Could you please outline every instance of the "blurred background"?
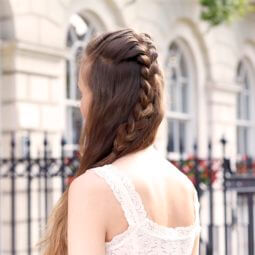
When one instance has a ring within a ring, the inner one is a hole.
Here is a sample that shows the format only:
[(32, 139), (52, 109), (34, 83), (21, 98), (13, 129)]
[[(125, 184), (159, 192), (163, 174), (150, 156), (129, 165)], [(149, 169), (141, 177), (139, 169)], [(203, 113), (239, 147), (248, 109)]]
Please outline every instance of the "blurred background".
[(41, 254), (34, 246), (40, 236), (50, 211), (70, 181), (79, 164), (78, 143), (82, 121), (79, 109), (80, 96), (77, 87), (77, 64), (81, 52), (93, 35), (101, 32), (127, 27), (133, 28), (139, 32), (147, 32), (153, 37), (159, 53), (159, 61), (164, 71), (166, 104), (166, 115), (160, 127), (154, 146), (170, 161), (189, 176), (197, 188), (201, 205), (200, 211), (202, 228), (200, 247), (200, 254), (212, 255), (255, 255), (255, 249), (255, 98), (255, 1), (248, 0), (91, 0), (0, 0), (0, 254), (22, 255)]

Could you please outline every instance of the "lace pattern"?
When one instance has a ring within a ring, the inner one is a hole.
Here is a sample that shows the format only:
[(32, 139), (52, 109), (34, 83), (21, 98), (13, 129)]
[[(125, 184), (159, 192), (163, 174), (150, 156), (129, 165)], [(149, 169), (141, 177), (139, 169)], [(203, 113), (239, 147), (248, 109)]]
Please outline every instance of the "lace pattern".
[(120, 204), (129, 225), (125, 231), (113, 237), (112, 241), (104, 243), (106, 244), (106, 255), (124, 255), (128, 254), (151, 255), (171, 254), (172, 255), (190, 255), (192, 250), (193, 244), (196, 236), (201, 230), (199, 218), (199, 203), (196, 190), (194, 196), (195, 212), (196, 218), (194, 224), (186, 227), (168, 227), (158, 224), (149, 218), (144, 206), (141, 198), (130, 178), (121, 173), (113, 164), (108, 164), (104, 166), (95, 168), (92, 170), (98, 175), (102, 177), (110, 187), (114, 195)]
[(103, 167), (94, 168), (93, 171), (97, 173), (100, 176), (105, 179), (105, 180), (110, 187), (113, 192), (113, 193), (120, 204), (129, 225), (131, 226), (135, 225), (140, 222), (137, 218), (137, 215), (133, 207), (132, 201), (129, 196), (128, 191), (123, 184), (120, 179), (115, 172), (114, 174), (112, 170), (110, 167), (110, 165), (106, 165)]

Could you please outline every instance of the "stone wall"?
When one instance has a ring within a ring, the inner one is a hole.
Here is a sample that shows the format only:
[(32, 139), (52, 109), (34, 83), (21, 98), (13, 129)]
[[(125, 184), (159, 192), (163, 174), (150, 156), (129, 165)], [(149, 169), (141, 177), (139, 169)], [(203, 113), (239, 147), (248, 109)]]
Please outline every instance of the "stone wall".
[[(1, 76), (0, 87), (1, 110), (0, 121), (2, 155), (9, 155), (10, 132), (16, 131), (18, 140), (27, 135), (27, 130), (31, 131), (32, 141), (32, 155), (38, 155), (42, 149), (43, 132), (47, 131), (51, 137), (53, 142), (53, 153), (59, 156), (59, 140), (65, 129), (65, 60), (68, 53), (65, 47), (66, 35), (70, 16), (74, 13), (79, 13), (95, 25), (98, 31), (112, 30), (123, 27), (130, 27), (142, 32), (147, 32), (152, 35), (158, 48), (160, 64), (164, 70), (171, 42), (178, 42), (184, 46), (189, 57), (190, 65), (193, 69), (192, 80), (193, 120), (192, 128), (189, 132), (190, 141), (188, 146), (192, 147), (193, 139), (198, 139), (199, 156), (207, 157), (207, 141), (210, 136), (214, 145), (213, 150), (213, 157), (222, 157), (222, 152), (219, 141), (223, 134), (228, 141), (227, 156), (236, 157), (236, 95), (239, 89), (235, 81), (236, 71), (238, 63), (242, 58), (247, 58), (250, 62), (251, 66), (255, 71), (255, 16), (251, 15), (231, 25), (223, 25), (217, 28), (211, 29), (199, 19), (200, 8), (198, 1), (192, 0), (124, 0), (100, 0), (96, 1), (90, 0), (32, 0), (1, 0), (0, 5), (0, 46), (1, 50), (0, 59)], [(156, 142), (158, 149), (166, 156), (167, 122), (163, 120)], [(220, 188), (216, 194), (217, 220), (220, 226), (223, 220), (223, 215), (218, 208), (222, 206), (222, 196)], [(202, 219), (203, 223), (207, 223), (207, 212), (203, 212)], [(218, 255), (223, 253), (224, 244), (220, 242)], [(204, 207), (208, 205), (205, 197), (202, 202)], [(201, 233), (206, 237), (206, 229)], [(19, 143), (18, 152), (22, 146)], [(223, 233), (221, 229), (219, 236)]]

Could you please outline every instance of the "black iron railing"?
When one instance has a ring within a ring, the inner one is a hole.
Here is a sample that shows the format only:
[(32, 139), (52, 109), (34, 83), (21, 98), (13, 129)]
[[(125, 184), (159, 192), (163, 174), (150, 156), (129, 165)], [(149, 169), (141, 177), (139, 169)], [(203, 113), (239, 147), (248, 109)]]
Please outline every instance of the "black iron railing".
[[(16, 255), (21, 250), (17, 246), (17, 218), (20, 208), (16, 207), (19, 199), (20, 188), (18, 182), (21, 178), (25, 183), (22, 189), (26, 196), (24, 208), (26, 207), (26, 229), (27, 241), (25, 253), (29, 255), (33, 254), (33, 237), (35, 220), (33, 215), (37, 210), (38, 235), (40, 236), (41, 227), (46, 224), (49, 213), (53, 205), (53, 195), (57, 192), (62, 193), (70, 182), (74, 173), (79, 166), (79, 153), (73, 150), (72, 155), (67, 155), (66, 150), (66, 143), (64, 139), (60, 140), (61, 154), (58, 158), (53, 158), (49, 152), (50, 144), (46, 133), (43, 142), (43, 156), (31, 157), (31, 140), (28, 134), (25, 144), (25, 154), (21, 157), (17, 156), (16, 151), (16, 142), (15, 135), (12, 134), (10, 145), (10, 157), (6, 158), (0, 158), (0, 183), (7, 182), (10, 184), (8, 188), (1, 188), (3, 196), (7, 196), (10, 201), (10, 211), (8, 211), (8, 220), (0, 224), (8, 224), (11, 234), (11, 238), (8, 250), (8, 254)], [(201, 243), (206, 246), (206, 254), (211, 255), (216, 253), (215, 248), (215, 234), (219, 226), (216, 225), (214, 219), (214, 181), (222, 182), (222, 189), (224, 201), (223, 207), (224, 211), (225, 245), (225, 255), (231, 254), (230, 244), (231, 240), (231, 231), (232, 225), (237, 223), (228, 224), (227, 209), (228, 202), (227, 195), (231, 192), (235, 192), (240, 196), (246, 196), (248, 200), (249, 215), (249, 225), (247, 226), (248, 242), (248, 246), (242, 248), (249, 251), (248, 255), (254, 254), (254, 214), (255, 174), (255, 164), (253, 164), (250, 156), (248, 161), (246, 157), (237, 163), (236, 169), (232, 170), (230, 160), (225, 157), (226, 139), (221, 140), (223, 150), (222, 159), (212, 159), (212, 143), (208, 141), (208, 156), (205, 160), (198, 157), (198, 145), (194, 143), (192, 155), (185, 157), (182, 148), (180, 148), (180, 157), (179, 161), (168, 159), (187, 175), (193, 182), (198, 192), (200, 198), (202, 198), (204, 193), (209, 193), (208, 199), (209, 199), (208, 208), (201, 207), (201, 210), (205, 210), (208, 214), (209, 221), (207, 226), (208, 232), (208, 242), (201, 239)], [(223, 173), (223, 179), (217, 179), (219, 173)], [(4, 204), (0, 211), (5, 211)], [(39, 199), (34, 199), (35, 194)]]
[[(20, 158), (16, 156), (16, 144), (15, 135), (12, 133), (11, 144), (11, 154), (10, 158), (0, 158), (0, 179), (2, 182), (6, 182), (10, 181), (10, 190), (4, 190), (3, 193), (8, 195), (11, 202), (10, 220), (9, 221), (11, 232), (10, 254), (17, 255), (17, 215), (19, 212), (20, 208), (17, 208), (17, 201), (20, 188), (17, 183), (20, 179), (26, 182), (26, 187), (21, 187), (25, 189), (26, 197), (26, 205), (27, 217), (26, 221), (27, 229), (27, 253), (28, 255), (32, 254), (32, 212), (39, 203), (37, 205), (33, 204), (34, 200), (32, 197), (34, 191), (31, 186), (37, 186), (38, 194), (38, 198), (41, 199), (40, 206), (42, 201), (43, 207), (37, 210), (39, 214), (38, 216), (41, 223), (41, 226), (47, 222), (50, 209), (49, 202), (53, 187), (52, 186), (52, 179), (57, 178), (60, 182), (60, 192), (64, 191), (68, 182), (68, 178), (74, 174), (74, 169), (78, 168), (79, 162), (78, 153), (74, 151), (72, 156), (66, 157), (65, 154), (65, 141), (63, 138), (60, 143), (61, 149), (61, 156), (58, 158), (49, 157), (49, 143), (46, 133), (43, 142), (43, 157), (32, 158), (30, 153), (31, 149), (31, 141), (30, 136), (27, 137), (25, 147), (26, 145), (26, 155)], [(3, 204), (2, 209), (4, 214), (5, 208)], [(44, 217), (40, 217), (40, 215), (44, 215)]]

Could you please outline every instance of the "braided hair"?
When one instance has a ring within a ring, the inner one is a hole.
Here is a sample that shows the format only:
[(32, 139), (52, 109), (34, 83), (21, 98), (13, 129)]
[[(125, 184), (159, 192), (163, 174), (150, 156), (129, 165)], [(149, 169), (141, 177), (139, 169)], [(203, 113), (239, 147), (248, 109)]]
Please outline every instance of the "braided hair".
[[(116, 159), (130, 152), (133, 152), (147, 147), (154, 142), (157, 129), (163, 117), (163, 110), (161, 97), (163, 84), (162, 74), (157, 61), (158, 54), (150, 36), (144, 33), (138, 34), (130, 29), (125, 29), (114, 32), (105, 33), (91, 41), (87, 47), (86, 53), (84, 56), (83, 68), (91, 69), (85, 73), (89, 76), (88, 82), (93, 94), (93, 101), (86, 125), (85, 136), (88, 135), (88, 139), (81, 139), (81, 143), (82, 152), (89, 153), (88, 157), (82, 157), (87, 161), (97, 157), (97, 160), (91, 163), (90, 167), (100, 166), (112, 162)], [(95, 143), (96, 139), (103, 141), (97, 145), (101, 148), (96, 148)], [(99, 82), (98, 78), (102, 72), (104, 75)], [(95, 82), (102, 83), (95, 86)], [(95, 116), (98, 116), (98, 121), (95, 120)]]
[[(96, 167), (111, 163), (115, 160), (129, 153), (141, 150), (153, 144), (159, 126), (163, 118), (163, 106), (162, 102), (163, 84), (163, 77), (157, 61), (158, 54), (151, 38), (148, 34), (144, 33), (137, 34), (133, 29), (124, 29), (116, 31), (104, 33), (96, 37), (89, 42), (81, 59), (80, 68), (82, 78), (92, 92), (92, 99), (90, 103), (88, 113), (80, 140), (80, 149), (81, 159), (80, 166), (74, 176), (77, 177), (85, 172), (90, 168)], [(48, 223), (47, 233), (41, 243), (45, 246), (43, 255), (67, 255), (67, 216), (68, 186), (50, 215)]]

